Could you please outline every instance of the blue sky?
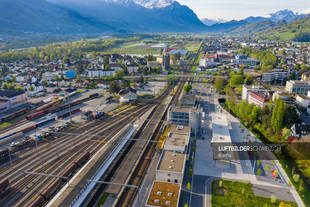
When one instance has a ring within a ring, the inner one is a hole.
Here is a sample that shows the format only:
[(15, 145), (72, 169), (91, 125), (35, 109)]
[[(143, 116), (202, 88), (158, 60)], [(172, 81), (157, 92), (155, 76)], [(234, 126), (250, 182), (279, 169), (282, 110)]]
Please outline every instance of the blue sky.
[(310, 13), (310, 0), (179, 0), (177, 1), (188, 6), (201, 18), (208, 18), (215, 19), (220, 18), (228, 20), (235, 19), (241, 19), (250, 16), (265, 16), (273, 12), (284, 9), (289, 9), (295, 11), (295, 12)]

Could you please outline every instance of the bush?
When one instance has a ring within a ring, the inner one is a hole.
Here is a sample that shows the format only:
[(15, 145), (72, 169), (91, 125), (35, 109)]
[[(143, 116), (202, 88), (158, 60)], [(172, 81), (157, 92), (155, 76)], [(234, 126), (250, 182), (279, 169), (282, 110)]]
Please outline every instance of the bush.
[(189, 191), (191, 188), (191, 184), (192, 183), (188, 182), (186, 187)]
[(272, 195), (271, 194), (270, 200), (271, 198), (271, 203), (274, 203), (272, 204), (276, 203), (277, 199), (276, 196)]

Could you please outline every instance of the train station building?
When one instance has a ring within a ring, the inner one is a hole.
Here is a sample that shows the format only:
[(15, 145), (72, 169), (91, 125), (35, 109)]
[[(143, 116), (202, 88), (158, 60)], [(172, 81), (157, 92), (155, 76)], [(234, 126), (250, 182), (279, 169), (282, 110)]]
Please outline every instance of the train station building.
[(181, 190), (181, 184), (176, 184), (172, 183), (155, 181), (153, 184), (147, 200), (145, 206), (148, 207), (163, 207), (167, 206), (172, 207), (177, 207), (179, 203), (179, 198)]
[(173, 124), (170, 126), (170, 130), (168, 134), (168, 138), (165, 141), (163, 149), (166, 150), (182, 153), (186, 153), (188, 149), (188, 145), (190, 136), (190, 127), (185, 125), (179, 125)]

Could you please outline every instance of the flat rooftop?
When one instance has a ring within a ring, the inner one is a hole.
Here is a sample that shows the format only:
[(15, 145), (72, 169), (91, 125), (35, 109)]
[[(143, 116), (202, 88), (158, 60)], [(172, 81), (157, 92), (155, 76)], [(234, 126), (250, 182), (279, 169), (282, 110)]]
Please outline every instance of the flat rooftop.
[(170, 136), (167, 140), (166, 138), (165, 145), (184, 146), (187, 145), (189, 141), (189, 136), (180, 134), (171, 134), (171, 138)]
[(172, 124), (170, 127), (170, 128), (169, 132), (175, 134), (180, 134), (189, 135), (190, 133), (190, 127), (185, 125)]
[(212, 138), (211, 143), (231, 143), (231, 139), (229, 129), (227, 118), (225, 114), (219, 113), (217, 113), (212, 115)]
[(189, 113), (189, 111), (193, 108), (189, 107), (171, 107), (171, 111), (174, 112), (178, 112)]
[(153, 184), (152, 189), (150, 193), (147, 201), (146, 204), (147, 207), (177, 207), (178, 205), (179, 198), (180, 194), (180, 184), (177, 184), (165, 182), (156, 182), (156, 180)]
[(178, 153), (176, 152), (168, 151), (164, 150), (162, 155), (157, 170), (164, 171), (178, 172), (181, 173), (183, 172), (185, 158), (185, 154)]

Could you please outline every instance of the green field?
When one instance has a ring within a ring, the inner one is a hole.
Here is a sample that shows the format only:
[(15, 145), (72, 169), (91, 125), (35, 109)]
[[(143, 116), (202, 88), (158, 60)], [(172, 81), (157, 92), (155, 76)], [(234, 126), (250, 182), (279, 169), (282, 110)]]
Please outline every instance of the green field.
[(225, 180), (222, 180), (222, 187), (220, 187), (220, 179), (212, 182), (212, 207), (277, 207), (281, 206), (286, 207), (297, 207), (296, 203), (278, 200), (272, 203), (270, 198), (261, 197), (254, 195), (251, 184), (247, 183), (237, 182)]

